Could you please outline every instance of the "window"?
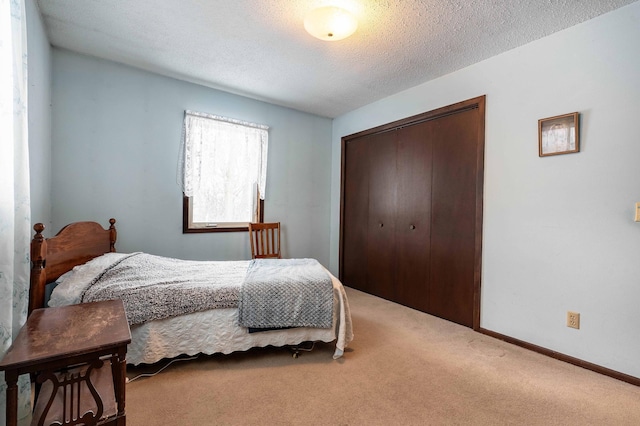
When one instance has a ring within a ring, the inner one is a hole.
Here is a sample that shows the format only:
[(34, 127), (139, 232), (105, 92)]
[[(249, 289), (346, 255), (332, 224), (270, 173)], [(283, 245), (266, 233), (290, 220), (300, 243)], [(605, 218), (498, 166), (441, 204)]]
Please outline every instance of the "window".
[(183, 233), (248, 230), (248, 222), (261, 222), (263, 215), (262, 208), (265, 194), (268, 139), (268, 127), (217, 116), (191, 111), (185, 111), (181, 157), (181, 177), (184, 195), (183, 206)]

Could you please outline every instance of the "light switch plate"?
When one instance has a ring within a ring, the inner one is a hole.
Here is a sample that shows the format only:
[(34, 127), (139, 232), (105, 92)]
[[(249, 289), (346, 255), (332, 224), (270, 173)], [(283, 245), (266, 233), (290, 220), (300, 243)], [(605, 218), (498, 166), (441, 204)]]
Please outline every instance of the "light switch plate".
[(640, 202), (636, 202), (635, 209), (635, 222), (640, 222)]

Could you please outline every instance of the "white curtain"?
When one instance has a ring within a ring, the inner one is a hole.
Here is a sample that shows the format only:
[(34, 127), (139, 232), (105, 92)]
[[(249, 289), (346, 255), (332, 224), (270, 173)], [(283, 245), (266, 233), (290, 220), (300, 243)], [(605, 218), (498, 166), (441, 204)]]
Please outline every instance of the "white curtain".
[(249, 222), (254, 220), (256, 188), (262, 200), (265, 196), (268, 141), (268, 127), (213, 115), (191, 111), (185, 111), (180, 167), (180, 176), (184, 194), (189, 197), (193, 197), (193, 209), (192, 213), (194, 222)]
[[(25, 321), (27, 316), (29, 288), (29, 270), (30, 216), (28, 146), (26, 20), (25, 5), (23, 0), (0, 0), (0, 358), (5, 354)], [(22, 375), (19, 381), (18, 417), (22, 424), (28, 424), (30, 420), (31, 405), (30, 396), (30, 383), (28, 375)], [(4, 424), (6, 409), (6, 386), (3, 373), (0, 373), (0, 423)]]

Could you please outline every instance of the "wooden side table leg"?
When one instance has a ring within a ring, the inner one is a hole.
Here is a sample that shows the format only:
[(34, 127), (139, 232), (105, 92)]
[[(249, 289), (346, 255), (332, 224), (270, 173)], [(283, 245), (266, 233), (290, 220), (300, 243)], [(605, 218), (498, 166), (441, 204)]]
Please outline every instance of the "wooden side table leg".
[(18, 388), (17, 383), (18, 377), (16, 373), (11, 371), (5, 371), (5, 380), (7, 384), (6, 397), (6, 422), (7, 426), (17, 426), (18, 398)]
[(125, 415), (125, 397), (126, 375), (126, 351), (120, 351), (117, 356), (112, 357), (112, 363), (114, 370), (114, 387), (117, 404), (117, 416), (120, 417)]

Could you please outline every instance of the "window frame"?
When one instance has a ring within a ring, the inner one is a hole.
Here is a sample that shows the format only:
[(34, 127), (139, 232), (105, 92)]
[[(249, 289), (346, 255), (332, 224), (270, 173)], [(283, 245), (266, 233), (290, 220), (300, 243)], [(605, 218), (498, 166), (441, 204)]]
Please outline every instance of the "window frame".
[[(190, 206), (192, 197), (188, 197), (183, 194), (183, 234), (196, 233), (234, 232), (238, 232), (243, 231), (248, 232), (249, 222), (226, 222), (224, 223), (229, 225), (206, 227), (194, 227), (190, 226), (191, 221), (190, 218), (191, 213)], [(258, 206), (258, 223), (264, 223), (264, 200), (260, 199)]]

